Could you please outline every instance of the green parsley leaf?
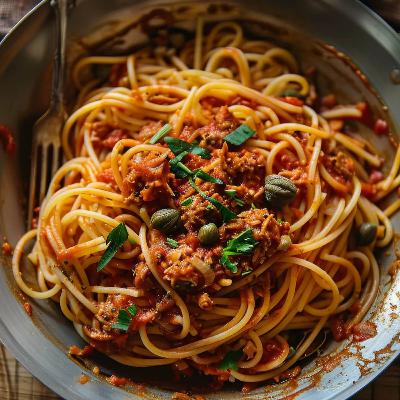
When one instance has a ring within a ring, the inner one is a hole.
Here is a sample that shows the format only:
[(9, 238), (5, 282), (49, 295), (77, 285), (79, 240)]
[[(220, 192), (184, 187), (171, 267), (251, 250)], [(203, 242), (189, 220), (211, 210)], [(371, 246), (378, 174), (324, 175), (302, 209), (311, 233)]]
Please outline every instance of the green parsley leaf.
[(243, 354), (241, 350), (236, 350), (238, 351), (231, 351), (226, 354), (224, 358), (219, 365), (218, 369), (223, 370), (230, 370), (237, 371), (238, 369), (238, 363)]
[(277, 218), (277, 222), (280, 226), (281, 225), (285, 222), (283, 219), (279, 218)]
[(186, 199), (181, 202), (182, 207), (183, 206), (187, 206), (193, 203), (193, 199), (194, 198), (190, 197)]
[(200, 147), (196, 144), (187, 142), (177, 138), (169, 137), (165, 137), (164, 140), (167, 144), (170, 149), (176, 156), (183, 152), (186, 152), (198, 155), (202, 158), (206, 159), (210, 159), (211, 155), (208, 149)]
[(229, 256), (238, 256), (249, 255), (253, 251), (255, 247), (258, 243), (254, 238), (252, 229), (248, 228), (242, 232), (237, 236), (228, 241), (226, 247), (223, 248), (223, 252), (220, 260), (221, 264), (225, 266), (234, 273), (238, 272), (237, 271), (237, 264), (229, 260)]
[(127, 309), (128, 313), (133, 317), (137, 314), (137, 308), (136, 304), (134, 304), (130, 305)]
[(220, 259), (221, 264), (228, 268), (232, 273), (236, 273), (238, 272), (237, 263), (235, 263), (229, 260), (228, 255), (227, 253), (223, 253)]
[(97, 271), (98, 272), (105, 268), (105, 267), (115, 255), (119, 249), (128, 238), (128, 232), (124, 223), (121, 223), (110, 232), (105, 242), (108, 243), (108, 247), (103, 254), (98, 264)]
[(205, 181), (221, 185), (225, 184), (224, 183), (221, 179), (217, 178), (214, 177), (206, 173), (202, 170), (200, 169), (198, 169), (194, 171), (194, 177), (199, 178)]
[(241, 145), (251, 137), (255, 135), (256, 131), (255, 131), (247, 125), (246, 124), (242, 124), (236, 129), (232, 132), (226, 136), (224, 138), (224, 142), (225, 141), (236, 146), (237, 146)]
[(131, 304), (126, 310), (124, 309), (119, 310), (118, 319), (117, 317), (117, 322), (112, 325), (113, 330), (114, 329), (119, 329), (124, 331), (128, 330), (132, 319), (137, 313), (137, 307), (135, 304)]
[(207, 196), (194, 182), (192, 178), (189, 178), (189, 182), (192, 187), (204, 198), (209, 201), (212, 205), (216, 207), (221, 214), (223, 221), (223, 222), (227, 222), (235, 218), (236, 218), (236, 214), (230, 210), (217, 200), (214, 198)]
[(176, 156), (176, 157), (170, 160), (169, 162), (171, 170), (175, 175), (178, 178), (184, 178), (192, 174), (192, 171), (181, 162), (186, 155), (189, 154), (187, 151), (184, 151)]
[(172, 128), (170, 124), (167, 123), (150, 139), (149, 143), (151, 144), (155, 144), (167, 134), (168, 134), (171, 129)]
[(131, 317), (127, 310), (121, 309), (119, 312), (117, 320), (117, 322), (112, 325), (112, 328), (115, 329), (119, 329), (125, 331), (127, 331), (131, 322)]
[(234, 189), (229, 189), (231, 190), (226, 190), (224, 191), (225, 193), (226, 194), (240, 206), (242, 206), (246, 203), (243, 200), (237, 197), (237, 191)]
[(175, 240), (171, 238), (167, 238), (166, 241), (171, 248), (177, 248), (179, 245), (179, 243)]

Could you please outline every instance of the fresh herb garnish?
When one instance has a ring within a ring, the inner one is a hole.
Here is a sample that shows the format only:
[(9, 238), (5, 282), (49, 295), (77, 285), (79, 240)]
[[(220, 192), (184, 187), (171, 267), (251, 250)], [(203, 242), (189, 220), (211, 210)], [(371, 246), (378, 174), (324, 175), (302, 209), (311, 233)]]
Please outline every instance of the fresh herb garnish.
[(192, 172), (187, 166), (182, 163), (183, 158), (188, 154), (190, 154), (186, 151), (184, 151), (176, 156), (176, 157), (170, 160), (169, 162), (171, 170), (175, 175), (178, 178), (184, 178), (192, 174)]
[(186, 199), (181, 202), (181, 206), (187, 206), (193, 203), (193, 199), (194, 198), (190, 197)]
[(165, 137), (164, 140), (167, 144), (170, 149), (174, 154), (176, 156), (184, 152), (195, 154), (199, 156), (204, 159), (210, 159), (211, 155), (208, 149), (200, 147), (195, 143), (190, 143), (177, 138), (169, 137)]
[(254, 249), (254, 248), (258, 243), (254, 238), (252, 229), (248, 228), (242, 232), (237, 236), (228, 241), (226, 247), (223, 248), (223, 252), (220, 260), (221, 264), (227, 267), (231, 272), (236, 273), (237, 271), (237, 264), (229, 260), (229, 256), (238, 256), (249, 255)]
[(241, 145), (256, 133), (256, 131), (255, 131), (247, 125), (246, 124), (242, 124), (236, 129), (232, 132), (226, 136), (224, 137), (224, 141), (237, 146)]
[(282, 219), (281, 218), (277, 218), (277, 220), (276, 220), (279, 225), (282, 225), (285, 221)]
[(132, 319), (137, 313), (137, 307), (135, 304), (131, 304), (126, 310), (124, 309), (119, 310), (118, 319), (117, 317), (117, 322), (112, 325), (113, 330), (114, 329), (119, 329), (124, 331), (128, 330)]
[(218, 368), (221, 370), (230, 370), (237, 371), (238, 369), (238, 363), (243, 354), (241, 350), (237, 350), (235, 351), (231, 351), (226, 354), (224, 358), (220, 363)]
[(167, 134), (168, 134), (171, 129), (171, 125), (167, 123), (150, 139), (149, 143), (151, 144), (155, 144)]
[(221, 185), (225, 184), (224, 183), (221, 179), (217, 178), (214, 177), (206, 173), (202, 170), (200, 169), (196, 169), (198, 170), (193, 171), (193, 175), (195, 178), (199, 178), (205, 181)]
[(130, 305), (127, 309), (127, 310), (132, 317), (134, 317), (137, 313), (137, 306), (134, 304)]
[(251, 208), (253, 209), (257, 209), (256, 205), (253, 203), (251, 203)]
[(212, 205), (216, 207), (217, 209), (221, 214), (223, 221), (223, 222), (227, 222), (235, 218), (236, 218), (236, 214), (230, 210), (217, 200), (215, 198), (207, 196), (194, 182), (192, 178), (190, 176), (189, 181), (190, 185), (205, 199), (209, 201)]
[(115, 255), (119, 249), (128, 238), (128, 232), (124, 223), (121, 223), (111, 231), (107, 237), (106, 242), (108, 246), (101, 258), (98, 264), (97, 271), (98, 272), (105, 268), (105, 267)]
[(246, 276), (252, 273), (253, 271), (253, 269), (247, 269), (249, 270), (242, 271), (241, 276)]
[(234, 189), (224, 190), (225, 194), (226, 194), (240, 206), (242, 206), (246, 203), (243, 200), (237, 197), (237, 191)]
[(166, 241), (171, 248), (177, 248), (179, 245), (179, 243), (175, 240), (171, 238), (167, 238)]

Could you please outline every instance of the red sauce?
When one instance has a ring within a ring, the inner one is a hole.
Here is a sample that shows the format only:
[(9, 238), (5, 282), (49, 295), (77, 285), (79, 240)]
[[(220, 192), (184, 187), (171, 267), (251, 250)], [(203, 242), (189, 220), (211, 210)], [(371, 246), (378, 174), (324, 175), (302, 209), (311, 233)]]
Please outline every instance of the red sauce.
[(375, 184), (369, 183), (364, 183), (363, 181), (361, 191), (363, 195), (369, 199), (373, 199), (376, 194), (377, 190)]
[(252, 383), (253, 382), (249, 383), (245, 383), (242, 387), (242, 391), (241, 389), (243, 395), (249, 394), (250, 392), (256, 388), (257, 388), (257, 383)]
[(353, 340), (358, 342), (367, 340), (377, 335), (377, 329), (375, 324), (371, 322), (367, 321), (363, 321), (353, 326), (352, 325), (351, 331), (353, 335)]
[(273, 339), (269, 339), (266, 343), (265, 342), (263, 347), (264, 349), (263, 355), (260, 362), (265, 363), (273, 361), (277, 359), (282, 355), (283, 351), (283, 350), (277, 341)]
[(106, 378), (106, 381), (112, 385), (115, 386), (120, 387), (126, 385), (129, 381), (129, 379), (123, 377), (119, 377), (115, 375), (111, 375), (110, 377)]
[(332, 333), (335, 340), (336, 341), (340, 341), (344, 340), (348, 335), (348, 333), (346, 325), (344, 319), (341, 317), (339, 317), (335, 319), (334, 318), (331, 328)]
[(296, 97), (288, 96), (284, 97), (279, 97), (279, 101), (280, 100), (295, 106), (302, 106), (304, 105), (304, 101)]
[(10, 243), (6, 241), (4, 241), (2, 245), (2, 251), (5, 256), (8, 256), (12, 255), (12, 251), (13, 251), (12, 247)]
[(83, 385), (84, 384), (88, 383), (90, 380), (90, 378), (86, 375), (85, 374), (81, 374), (79, 381), (79, 383)]
[(116, 182), (111, 168), (107, 169), (105, 169), (105, 170), (99, 173), (98, 173), (96, 177), (98, 181), (111, 184), (116, 184)]
[(14, 154), (16, 147), (15, 139), (14, 138), (12, 133), (10, 129), (4, 125), (0, 125), (0, 138), (3, 138), (5, 152), (10, 155)]
[(93, 352), (94, 348), (90, 345), (87, 345), (82, 349), (75, 345), (69, 347), (69, 354), (75, 356), (82, 357), (86, 357), (90, 356)]
[(384, 176), (382, 172), (377, 170), (373, 170), (370, 174), (369, 178), (369, 182), (373, 184), (375, 184), (383, 180)]
[(30, 303), (26, 302), (23, 305), (24, 309), (29, 316), (32, 316), (32, 307)]
[(128, 138), (127, 134), (124, 130), (120, 129), (115, 129), (110, 132), (110, 133), (101, 143), (103, 147), (110, 149), (113, 149), (116, 143), (122, 139)]
[(388, 124), (385, 120), (381, 119), (377, 119), (374, 124), (373, 131), (378, 135), (383, 135), (388, 133), (389, 129)]
[(327, 108), (333, 108), (336, 104), (337, 106), (337, 100), (335, 95), (333, 94), (329, 94), (327, 95), (322, 97), (321, 102), (322, 106), (323, 106)]

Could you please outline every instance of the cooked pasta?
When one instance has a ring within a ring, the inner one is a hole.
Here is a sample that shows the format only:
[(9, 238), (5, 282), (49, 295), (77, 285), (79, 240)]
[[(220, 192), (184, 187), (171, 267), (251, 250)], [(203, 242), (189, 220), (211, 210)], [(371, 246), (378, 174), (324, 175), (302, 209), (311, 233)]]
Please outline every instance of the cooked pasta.
[[(170, 365), (178, 377), (198, 373), (212, 377), (217, 385), (229, 380), (253, 383), (295, 376), (297, 363), (309, 353), (320, 333), (331, 328), (337, 341), (355, 333), (378, 293), (379, 269), (373, 251), (389, 244), (394, 234), (389, 218), (400, 206), (398, 200), (382, 211), (377, 202), (399, 186), (400, 149), (387, 175), (382, 174), (383, 159), (369, 142), (345, 128), (349, 119), (362, 122), (366, 104), (336, 106), (333, 95), (319, 98), (309, 78), (302, 74), (293, 54), (264, 40), (247, 39), (240, 25), (235, 22), (208, 24), (199, 18), (194, 38), (175, 45), (166, 39), (161, 46), (152, 42), (127, 56), (92, 56), (81, 59), (75, 66), (71, 77), (80, 95), (63, 128), (62, 141), (66, 161), (53, 177), (33, 229), (20, 239), (13, 256), (13, 275), (22, 292), (35, 299), (52, 299), (59, 303), (62, 312), (91, 346), (123, 364), (136, 367)], [(38, 282), (30, 288), (20, 268), (22, 253), (33, 240), (33, 247), (28, 258)], [(91, 71), (96, 66), (110, 67), (107, 79), (96, 77)], [(373, 334), (373, 326), (363, 325), (364, 339)], [(292, 339), (301, 332), (301, 341)]]

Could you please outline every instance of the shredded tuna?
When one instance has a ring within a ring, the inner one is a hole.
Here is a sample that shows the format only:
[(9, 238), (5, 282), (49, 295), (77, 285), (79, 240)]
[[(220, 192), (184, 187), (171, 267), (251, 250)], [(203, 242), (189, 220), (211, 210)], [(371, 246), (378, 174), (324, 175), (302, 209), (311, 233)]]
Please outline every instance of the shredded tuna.
[(272, 214), (269, 214), (268, 210), (264, 209), (252, 209), (243, 212), (235, 219), (221, 226), (220, 231), (220, 236), (223, 241), (227, 241), (233, 237), (238, 235), (246, 229), (251, 228), (253, 231), (254, 238), (259, 242), (250, 258), (248, 257), (243, 257), (243, 261), (240, 265), (244, 268), (248, 264), (255, 266), (262, 264), (266, 259), (276, 252), (279, 245), (281, 236), (289, 233), (290, 224), (286, 222), (279, 224)]
[(223, 138), (236, 129), (239, 125), (239, 121), (234, 118), (225, 105), (219, 109), (214, 118), (210, 124), (198, 129), (196, 134), (201, 137), (200, 146), (209, 148), (211, 151), (217, 148), (221, 148), (223, 143)]

